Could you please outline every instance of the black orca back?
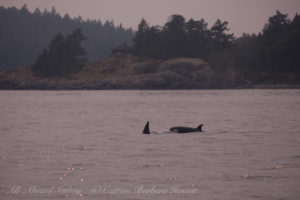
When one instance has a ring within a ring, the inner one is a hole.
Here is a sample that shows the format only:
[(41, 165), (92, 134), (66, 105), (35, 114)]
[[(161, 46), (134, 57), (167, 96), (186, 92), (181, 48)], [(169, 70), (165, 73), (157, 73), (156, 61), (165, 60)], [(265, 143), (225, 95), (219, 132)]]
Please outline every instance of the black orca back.
[(202, 128), (203, 124), (200, 125), (196, 128), (187, 127), (177, 126), (179, 127), (174, 127), (170, 128), (170, 131), (179, 133), (183, 133), (196, 132), (202, 132)]
[(179, 127), (174, 127), (170, 128), (170, 131), (180, 133), (196, 132), (195, 131), (196, 129), (195, 128), (185, 127), (177, 126)]

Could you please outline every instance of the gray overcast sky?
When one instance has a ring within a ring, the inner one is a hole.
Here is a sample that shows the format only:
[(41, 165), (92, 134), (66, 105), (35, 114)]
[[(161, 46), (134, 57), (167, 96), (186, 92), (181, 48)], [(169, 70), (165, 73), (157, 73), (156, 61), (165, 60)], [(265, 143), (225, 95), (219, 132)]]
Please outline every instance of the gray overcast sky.
[(42, 12), (46, 8), (50, 11), (53, 5), (59, 13), (63, 15), (67, 13), (72, 17), (80, 15), (85, 19), (100, 19), (102, 22), (108, 20), (114, 20), (115, 24), (122, 24), (126, 27), (131, 27), (136, 30), (139, 22), (143, 16), (150, 25), (163, 25), (171, 14), (181, 14), (187, 19), (193, 18), (198, 19), (203, 18), (208, 22), (210, 27), (215, 22), (217, 18), (228, 21), (230, 29), (237, 37), (243, 33), (257, 33), (261, 31), (268, 18), (273, 15), (277, 9), (284, 13), (288, 13), (290, 18), (294, 16), (296, 12), (300, 13), (300, 0), (0, 0), (0, 5), (7, 7), (15, 6), (19, 8), (26, 3), (29, 10), (34, 11), (38, 6)]

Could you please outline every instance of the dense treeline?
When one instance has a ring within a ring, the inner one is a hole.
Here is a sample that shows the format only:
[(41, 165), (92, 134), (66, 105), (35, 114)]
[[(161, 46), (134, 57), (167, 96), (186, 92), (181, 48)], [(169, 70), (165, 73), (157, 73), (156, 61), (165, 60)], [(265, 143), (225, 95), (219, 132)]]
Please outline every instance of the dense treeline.
[(130, 44), (134, 35), (133, 30), (123, 28), (122, 25), (117, 26), (116, 27), (112, 21), (107, 21), (103, 23), (99, 20), (83, 20), (80, 16), (76, 18), (70, 18), (68, 14), (62, 17), (56, 11), (54, 6), (50, 12), (46, 10), (42, 12), (37, 8), (33, 13), (29, 12), (25, 4), (21, 9), (0, 7), (0, 69), (7, 69), (24, 65), (32, 65), (41, 51), (49, 44), (51, 39), (58, 33), (67, 34), (78, 28), (82, 30), (87, 39), (83, 44), (87, 51), (89, 61), (95, 61), (105, 57), (110, 54), (111, 49), (125, 42)]
[(47, 49), (46, 47), (43, 51), (38, 57), (35, 64), (32, 67), (36, 74), (42, 77), (61, 76), (65, 76), (79, 71), (83, 68), (87, 61), (86, 53), (85, 49), (80, 44), (87, 39), (85, 37), (82, 33), (81, 29), (75, 29), (73, 33), (66, 36), (66, 37), (59, 33), (52, 39), (50, 44)]
[(232, 53), (235, 63), (241, 71), (256, 73), (256, 72), (271, 73), (287, 73), (300, 72), (300, 59), (299, 55), (300, 49), (300, 17), (297, 13), (292, 20), (288, 18), (288, 15), (277, 11), (275, 15), (270, 17), (261, 33), (257, 35), (249, 35), (245, 34), (235, 41), (235, 48)]
[(287, 15), (277, 11), (275, 15), (270, 17), (261, 33), (249, 35), (245, 34), (238, 38), (234, 38), (233, 34), (229, 34), (228, 22), (223, 22), (218, 19), (210, 29), (204, 19), (198, 20), (191, 19), (186, 21), (184, 17), (180, 15), (172, 15), (163, 27), (153, 26), (150, 27), (144, 19), (140, 22), (134, 41), (134, 53), (141, 56), (155, 58), (186, 57), (198, 57), (204, 59), (212, 64), (218, 71), (226, 70), (229, 68), (233, 68), (237, 71), (252, 79), (259, 74), (268, 73), (276, 74), (300, 72), (300, 56), (298, 55), (300, 51), (300, 17), (296, 14), (294, 18), (290, 20)]
[(222, 22), (221, 20), (217, 20), (215, 24), (209, 30), (204, 19), (197, 21), (191, 19), (186, 22), (184, 17), (180, 15), (172, 15), (168, 20), (164, 27), (152, 26), (150, 27), (144, 19), (140, 22), (135, 38), (133, 39), (134, 43), (135, 53), (142, 56), (158, 58), (166, 58), (182, 56), (183, 57), (197, 57), (208, 58), (211, 53), (223, 50), (232, 46), (233, 39), (233, 34), (227, 34), (228, 29), (228, 22)]

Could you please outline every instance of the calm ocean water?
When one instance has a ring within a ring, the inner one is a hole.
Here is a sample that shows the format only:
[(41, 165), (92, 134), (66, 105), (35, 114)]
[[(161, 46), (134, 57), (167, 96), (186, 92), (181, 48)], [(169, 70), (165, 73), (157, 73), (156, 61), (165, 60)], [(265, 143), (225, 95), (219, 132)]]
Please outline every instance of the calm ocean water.
[[(120, 199), (124, 200), (135, 199), (163, 199), (168, 200), (191, 199), (229, 199), (265, 199), (300, 200), (300, 90), (196, 90), (194, 91), (0, 91), (0, 199), (22, 200), (59, 199)], [(205, 124), (202, 133), (178, 134), (155, 134), (145, 135), (141, 134), (146, 121), (150, 121), (150, 130), (157, 132), (163, 132), (176, 125), (196, 127), (201, 123)]]

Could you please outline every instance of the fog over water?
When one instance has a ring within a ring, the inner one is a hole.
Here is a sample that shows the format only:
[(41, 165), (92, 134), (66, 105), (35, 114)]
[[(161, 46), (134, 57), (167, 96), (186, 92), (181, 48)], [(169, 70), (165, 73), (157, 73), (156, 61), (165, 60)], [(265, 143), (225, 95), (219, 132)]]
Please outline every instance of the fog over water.
[[(300, 199), (300, 90), (182, 90), (180, 91), (0, 91), (0, 199), (28, 200), (47, 199), (150, 199), (191, 199)], [(197, 127), (200, 123), (204, 123), (203, 132), (186, 134), (162, 134), (174, 125)], [(147, 120), (150, 121), (150, 130), (162, 133), (146, 135), (141, 133)]]

